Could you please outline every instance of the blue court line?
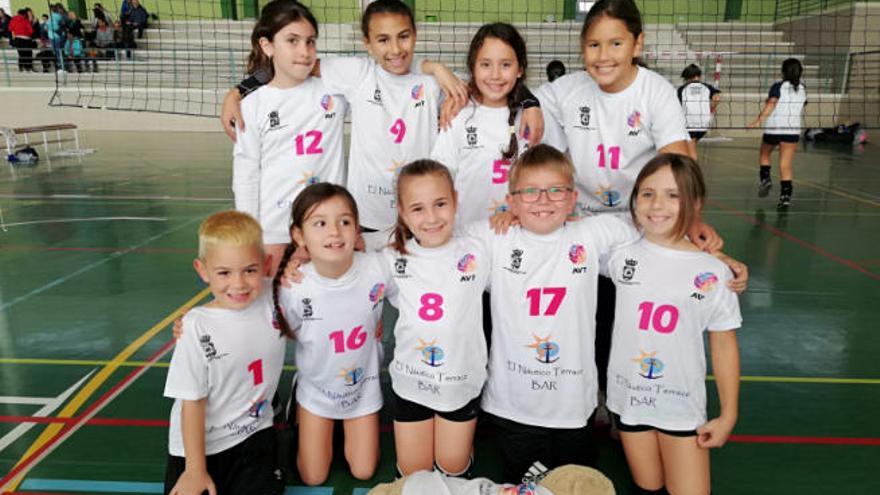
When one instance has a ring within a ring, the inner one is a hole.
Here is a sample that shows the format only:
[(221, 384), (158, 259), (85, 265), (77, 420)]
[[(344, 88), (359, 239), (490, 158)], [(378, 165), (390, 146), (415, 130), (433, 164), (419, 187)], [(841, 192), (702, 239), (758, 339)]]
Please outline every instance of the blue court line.
[[(122, 493), (145, 494), (162, 494), (164, 487), (163, 483), (122, 481), (108, 481), (61, 479), (49, 479), (27, 478), (18, 490), (71, 492), (88, 493)], [(298, 487), (287, 487), (284, 493), (286, 495), (333, 495), (333, 487)], [(367, 489), (356, 489), (352, 495), (366, 494)]]

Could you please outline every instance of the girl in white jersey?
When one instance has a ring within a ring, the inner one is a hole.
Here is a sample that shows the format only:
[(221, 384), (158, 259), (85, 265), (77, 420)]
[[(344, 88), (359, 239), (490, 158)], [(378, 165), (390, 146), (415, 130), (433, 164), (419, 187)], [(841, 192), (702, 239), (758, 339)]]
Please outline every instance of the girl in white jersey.
[(248, 62), (248, 71), (265, 70), (271, 74), (270, 82), (256, 90), (242, 105), (242, 111), (251, 126), (239, 132), (234, 149), (233, 172), (233, 187), (236, 209), (246, 212), (257, 218), (262, 227), (267, 254), (271, 255), (273, 275), (285, 247), (289, 243), (288, 216), (293, 199), (309, 184), (324, 181), (341, 184), (345, 178), (342, 150), (344, 117), (346, 112), (346, 101), (340, 95), (328, 90), (322, 80), (309, 75), (316, 62), (317, 23), (309, 10), (295, 0), (274, 0), (265, 6), (251, 36), (252, 49)]
[[(638, 177), (630, 204), (633, 218), (645, 235), (638, 241), (615, 251), (609, 259), (607, 269), (617, 287), (614, 331), (608, 373), (608, 407), (614, 416), (638, 493), (710, 493), (709, 448), (723, 446), (737, 421), (739, 378), (739, 356), (735, 328), (740, 327), (741, 318), (736, 295), (723, 283), (730, 279), (725, 263), (701, 251), (684, 235), (705, 200), (705, 186), (698, 165), (692, 160), (681, 155), (662, 154), (649, 161)], [(707, 422), (705, 381), (706, 369), (703, 335), (708, 329), (714, 376), (720, 401), (720, 416)]]
[[(641, 14), (633, 0), (598, 0), (585, 17), (581, 32), (582, 51), (586, 69), (562, 77), (539, 88), (538, 94), (545, 117), (548, 142), (568, 151), (575, 165), (579, 198), (574, 214), (579, 216), (611, 212), (624, 215), (636, 176), (648, 160), (661, 151), (688, 155), (688, 137), (682, 108), (677, 99), (674, 87), (663, 76), (638, 65), (644, 42)], [(596, 354), (601, 391), (605, 388), (605, 372), (613, 320), (614, 286), (606, 277), (600, 277), (596, 345)], [(696, 219), (687, 235), (699, 246), (708, 251), (721, 248), (706, 241), (717, 237), (710, 227)], [(555, 144), (552, 138), (561, 131), (563, 139)]]
[(505, 198), (507, 193), (508, 171), (513, 159), (528, 146), (526, 141), (519, 139), (514, 127), (520, 112), (519, 92), (522, 87), (527, 63), (526, 44), (514, 26), (504, 23), (494, 23), (482, 26), (473, 37), (467, 56), (467, 65), (470, 75), (468, 86), (471, 100), (452, 121), (450, 128), (440, 132), (432, 152), (432, 158), (447, 166), (453, 174), (459, 203), (458, 220), (463, 223), (486, 219), (495, 214), (508, 210)]
[(395, 344), (394, 355), (389, 366), (394, 396), (394, 429), (399, 471), (403, 474), (435, 468), (451, 476), (467, 476), (472, 460), (473, 439), (480, 395), (486, 376), (487, 354), (482, 325), (481, 296), (488, 282), (489, 262), (485, 247), (474, 238), (453, 236), (457, 201), (452, 178), (447, 168), (433, 160), (419, 160), (402, 167), (397, 182), (397, 207), (399, 214), (392, 245), (383, 251), (384, 261), (391, 274), (395, 290), (389, 293), (389, 301), (401, 311), (394, 329)]
[(788, 208), (791, 204), (793, 172), (793, 159), (799, 139), (802, 111), (807, 102), (806, 90), (801, 81), (803, 70), (802, 64), (796, 58), (788, 58), (782, 64), (783, 80), (775, 82), (770, 89), (768, 97), (758, 117), (747, 126), (754, 129), (764, 122), (764, 132), (760, 148), (759, 197), (766, 197), (772, 187), (770, 175), (771, 166), (770, 162), (772, 150), (779, 145), (781, 189), (777, 208)]
[(711, 85), (701, 81), (702, 73), (700, 67), (694, 64), (689, 64), (682, 72), (681, 76), (685, 83), (677, 89), (677, 95), (684, 111), (688, 134), (690, 135), (688, 146), (690, 156), (696, 159), (697, 155), (697, 143), (707, 132), (721, 98), (721, 91)]
[[(353, 252), (358, 233), (358, 213), (353, 197), (342, 187), (328, 182), (308, 186), (294, 202), (291, 215), (291, 231), (293, 242), (286, 251), (273, 286), (277, 321), (282, 331), (295, 341), (295, 360), (298, 370), (295, 380), (295, 397), (298, 432), (297, 467), (301, 479), (308, 485), (321, 484), (326, 480), (333, 456), (333, 430), (336, 419), (343, 421), (345, 457), (353, 477), (363, 480), (373, 477), (379, 458), (379, 425), (378, 412), (382, 406), (379, 372), (380, 357), (377, 327), (381, 317), (387, 277), (381, 266), (379, 256)], [(279, 283), (290, 256), (298, 246), (304, 247), (312, 261), (302, 268), (303, 277), (300, 283), (282, 288)]]

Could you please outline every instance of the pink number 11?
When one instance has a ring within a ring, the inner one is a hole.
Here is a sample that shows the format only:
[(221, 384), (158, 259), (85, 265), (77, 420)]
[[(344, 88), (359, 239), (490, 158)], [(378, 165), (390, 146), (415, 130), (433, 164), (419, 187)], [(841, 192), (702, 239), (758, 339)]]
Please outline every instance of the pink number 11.
[[(608, 148), (608, 155), (610, 155), (610, 168), (613, 170), (619, 170), (620, 152), (620, 146), (612, 146)], [(596, 147), (599, 154), (599, 161), (598, 168), (606, 168), (606, 156), (604, 144), (600, 144)]]

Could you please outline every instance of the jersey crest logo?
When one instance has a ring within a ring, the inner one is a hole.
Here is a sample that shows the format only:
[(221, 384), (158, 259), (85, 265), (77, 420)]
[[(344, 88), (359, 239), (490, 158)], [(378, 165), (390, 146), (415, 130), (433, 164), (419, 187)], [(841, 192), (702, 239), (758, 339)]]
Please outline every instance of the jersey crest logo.
[(395, 271), (397, 275), (402, 276), (406, 275), (406, 267), (408, 262), (409, 261), (405, 258), (400, 257), (395, 260), (394, 265)]
[(420, 345), (415, 348), (416, 350), (420, 352), (422, 362), (432, 367), (438, 367), (444, 365), (445, 354), (444, 350), (439, 346), (437, 344), (438, 339), (434, 338), (429, 343), (419, 338)]
[(532, 336), (534, 342), (525, 346), (536, 350), (536, 360), (541, 363), (547, 364), (551, 364), (557, 361), (560, 356), (560, 347), (558, 343), (550, 340), (552, 334), (549, 334), (545, 337), (540, 337), (533, 333)]
[(309, 319), (313, 317), (314, 312), (311, 303), (312, 302), (310, 298), (303, 298), (301, 302), (303, 307), (302, 316), (303, 319)]
[(633, 279), (638, 262), (636, 259), (626, 259), (623, 266), (621, 275), (622, 281), (627, 282), (631, 281)]
[(280, 118), (278, 113), (279, 112), (274, 110), (269, 113), (268, 117), (269, 119), (270, 129), (274, 129), (279, 127), (280, 125)]
[(354, 365), (349, 368), (342, 368), (338, 376), (338, 377), (343, 379), (345, 386), (354, 386), (361, 382), (363, 377), (365, 373), (364, 368)]
[(665, 365), (660, 359), (656, 358), (657, 351), (648, 353), (640, 349), (640, 354), (637, 358), (633, 358), (632, 361), (638, 364), (640, 371), (639, 375), (650, 380), (661, 378)]
[(477, 145), (478, 140), (477, 131), (477, 127), (473, 126), (467, 126), (466, 129), (466, 139), (468, 146), (473, 147)]
[(523, 250), (519, 249), (513, 249), (511, 253), (511, 260), (510, 265), (512, 270), (519, 270), (521, 266), (523, 254), (524, 254)]
[(215, 346), (211, 340), (211, 335), (203, 335), (199, 337), (199, 341), (204, 353), (207, 360), (212, 361), (219, 357)]
[(381, 104), (382, 102), (382, 93), (380, 88), (376, 87), (374, 91), (373, 98), (373, 102), (377, 104)]
[(589, 106), (584, 106), (579, 108), (579, 116), (580, 122), (583, 127), (589, 127), (591, 119), (591, 110)]
[(640, 133), (641, 129), (641, 115), (639, 111), (635, 110), (627, 117), (627, 124), (629, 128), (628, 136), (636, 136)]

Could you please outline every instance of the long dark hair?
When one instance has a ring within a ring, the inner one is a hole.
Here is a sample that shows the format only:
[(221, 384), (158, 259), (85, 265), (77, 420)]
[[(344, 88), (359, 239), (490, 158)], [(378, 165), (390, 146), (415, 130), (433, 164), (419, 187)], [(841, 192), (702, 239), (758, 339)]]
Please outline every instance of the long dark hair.
[[(443, 178), (448, 182), (450, 189), (454, 194), (454, 181), (450, 172), (446, 166), (434, 160), (426, 159), (421, 159), (412, 162), (406, 165), (399, 170), (396, 186), (396, 200), (399, 209), (402, 208), (402, 190), (408, 180), (433, 174)], [(399, 212), (398, 216), (392, 232), (391, 247), (402, 254), (407, 254), (406, 243), (413, 235), (409, 228), (405, 224)]]
[(268, 71), (270, 78), (274, 76), (274, 67), (271, 60), (263, 51), (260, 45), (260, 39), (265, 38), (271, 41), (278, 32), (289, 24), (303, 19), (310, 23), (315, 30), (316, 37), (318, 33), (318, 24), (314, 16), (308, 8), (296, 0), (273, 0), (264, 6), (251, 35), (251, 50), (247, 62), (247, 73), (252, 74), (259, 70)]
[(699, 166), (696, 161), (687, 156), (671, 153), (663, 153), (655, 156), (642, 169), (636, 179), (629, 202), (630, 213), (635, 224), (638, 225), (635, 207), (640, 188), (644, 180), (664, 167), (669, 167), (673, 174), (679, 194), (679, 215), (675, 222), (673, 234), (676, 236), (676, 240), (684, 237), (691, 226), (699, 217), (699, 211), (705, 201), (706, 189), (704, 178)]
[[(627, 29), (633, 36), (637, 40), (643, 31), (643, 24), (641, 14), (637, 6), (633, 0), (599, 0), (591, 7), (586, 16), (583, 23), (580, 35), (581, 45), (585, 43), (589, 28), (598, 20), (603, 17), (620, 20), (624, 23)], [(644, 65), (640, 58), (633, 58), (633, 64)]]
[(415, 22), (413, 12), (407, 4), (400, 0), (376, 0), (368, 5), (361, 18), (361, 28), (364, 38), (369, 39), (369, 24), (373, 15), (382, 13), (402, 15), (408, 18), (412, 27), (413, 32), (416, 32)]
[(782, 71), (783, 79), (791, 84), (791, 85), (796, 93), (798, 91), (803, 71), (803, 67), (800, 61), (795, 58), (789, 58), (784, 60), (782, 66)]
[(527, 68), (527, 58), (526, 45), (522, 37), (515, 27), (506, 23), (497, 22), (481, 26), (474, 36), (471, 42), (467, 57), (467, 66), (471, 76), (468, 85), (469, 91), (472, 96), (478, 96), (479, 92), (473, 75), (478, 54), (487, 38), (495, 38), (506, 44), (515, 52), (518, 64), (523, 75), (517, 78), (515, 85), (507, 95), (507, 105), (509, 110), (508, 125), (511, 130), (508, 148), (502, 154), (502, 159), (509, 159), (517, 155), (518, 143), (516, 133), (513, 128), (518, 111), (521, 104), (519, 94), (524, 84), (525, 72)]
[[(353, 197), (344, 187), (334, 184), (323, 182), (310, 185), (301, 191), (294, 201), (291, 210), (291, 219), (290, 226), (291, 230), (295, 227), (301, 230), (306, 219), (318, 205), (332, 198), (340, 197), (347, 203), (353, 213), (355, 222), (358, 223), (358, 212), (356, 203)], [(285, 249), (272, 283), (272, 297), (275, 320), (282, 334), (291, 338), (293, 337), (293, 332), (280, 307), (278, 298), (280, 283), (289, 260), (298, 247), (296, 243), (292, 240)]]

